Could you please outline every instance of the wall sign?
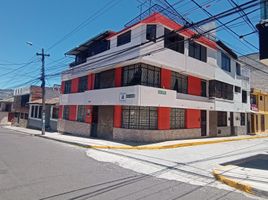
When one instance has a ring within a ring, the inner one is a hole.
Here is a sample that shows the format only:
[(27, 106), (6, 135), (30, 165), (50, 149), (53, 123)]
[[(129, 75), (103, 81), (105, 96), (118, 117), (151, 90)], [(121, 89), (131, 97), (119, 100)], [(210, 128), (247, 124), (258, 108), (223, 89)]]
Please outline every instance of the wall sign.
[(158, 94), (162, 95), (166, 95), (166, 91), (160, 90), (158, 90)]

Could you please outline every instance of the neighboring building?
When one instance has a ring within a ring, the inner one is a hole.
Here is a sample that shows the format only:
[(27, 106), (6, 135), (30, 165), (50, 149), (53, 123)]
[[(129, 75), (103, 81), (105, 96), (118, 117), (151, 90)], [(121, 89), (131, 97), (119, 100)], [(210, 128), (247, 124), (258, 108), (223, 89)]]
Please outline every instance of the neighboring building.
[[(263, 133), (268, 131), (268, 67), (267, 65), (261, 63), (259, 59), (259, 54), (257, 53), (253, 53), (255, 54), (250, 54), (239, 58), (246, 63), (248, 63), (247, 68), (249, 68), (251, 72), (250, 75), (251, 97), (251, 113), (249, 117), (250, 124), (249, 125), (249, 132), (252, 133)], [(266, 71), (267, 73), (263, 73)]]
[(107, 31), (97, 36), (66, 53), (75, 56), (75, 62), (71, 63), (70, 69), (62, 73), (62, 94), (60, 98), (60, 107), (58, 129), (61, 132), (85, 136), (89, 136), (126, 141), (152, 142), (184, 138), (194, 138), (210, 136), (222, 136), (247, 134), (247, 114), (250, 110), (250, 97), (249, 74), (240, 64), (235, 53), (220, 41), (214, 41), (202, 36), (193, 41), (188, 39), (196, 34), (191, 30), (185, 30), (178, 33), (172, 31), (183, 27), (160, 13), (155, 13), (150, 16), (116, 33)]
[(11, 89), (0, 89), (0, 100), (6, 99), (13, 95), (13, 90)]
[(262, 1), (260, 2), (261, 14), (261, 19), (259, 23), (257, 26), (259, 34), (259, 47), (260, 45), (259, 52), (259, 57), (260, 61), (267, 65), (268, 65), (268, 44), (267, 46), (268, 40), (268, 1), (266, 0), (267, 1)]
[(11, 97), (4, 99), (0, 100), (0, 125), (10, 125), (12, 120), (13, 120), (14, 116), (14, 112), (12, 111), (14, 111), (13, 106), (14, 98), (12, 97)]
[[(27, 103), (40, 99), (42, 96), (42, 90), (40, 86), (28, 86), (30, 87), (19, 88), (14, 90), (14, 110), (15, 114), (14, 119), (12, 122), (12, 125), (17, 126), (27, 127), (28, 126), (29, 108), (29, 104)], [(56, 88), (50, 87), (46, 87), (46, 99), (56, 97), (59, 95), (59, 90)]]
[[(46, 107), (46, 117), (45, 121), (46, 125), (45, 126), (47, 131), (57, 131), (57, 126), (59, 107), (59, 97), (55, 97), (55, 98), (46, 99), (45, 101)], [(29, 102), (30, 106), (29, 116), (28, 123), (28, 128), (40, 129), (41, 131), (42, 127), (42, 123), (41, 119), (42, 113), (42, 99), (38, 99), (31, 102)]]

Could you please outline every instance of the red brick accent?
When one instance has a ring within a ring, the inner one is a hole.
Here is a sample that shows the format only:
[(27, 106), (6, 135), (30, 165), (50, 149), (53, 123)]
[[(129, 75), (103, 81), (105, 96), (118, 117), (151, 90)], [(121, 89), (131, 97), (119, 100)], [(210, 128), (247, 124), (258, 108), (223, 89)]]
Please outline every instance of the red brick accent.
[(61, 83), (61, 94), (64, 94), (65, 82), (63, 80)]
[(71, 93), (77, 93), (78, 91), (79, 78), (74, 78), (76, 79), (72, 79), (71, 88)]
[(170, 108), (166, 107), (158, 107), (158, 129), (161, 130), (169, 130), (170, 128)]
[(194, 95), (201, 96), (201, 79), (196, 77), (190, 76), (188, 76), (188, 94)]
[(122, 82), (122, 68), (120, 67), (118, 68), (116, 68), (115, 71), (115, 87), (121, 87), (121, 82), (122, 84), (121, 80)]
[(86, 105), (86, 113), (85, 122), (91, 124), (92, 122), (92, 106), (90, 105)]
[(122, 112), (122, 106), (118, 105), (115, 105), (114, 108), (114, 127), (117, 128), (121, 128), (122, 118), (121, 114)]
[(76, 117), (77, 107), (76, 105), (70, 105), (69, 108), (69, 120), (72, 121), (76, 121)]
[(60, 105), (59, 108), (59, 113), (58, 116), (59, 114), (58, 118), (61, 119), (63, 118), (63, 105)]
[(190, 129), (191, 128), (199, 128), (201, 127), (200, 122), (201, 112), (200, 110), (188, 109), (186, 111), (186, 128)]
[(171, 71), (167, 69), (161, 68), (161, 88), (170, 89), (171, 85)]
[(88, 90), (93, 90), (94, 88), (94, 84), (95, 74), (89, 74), (88, 77)]

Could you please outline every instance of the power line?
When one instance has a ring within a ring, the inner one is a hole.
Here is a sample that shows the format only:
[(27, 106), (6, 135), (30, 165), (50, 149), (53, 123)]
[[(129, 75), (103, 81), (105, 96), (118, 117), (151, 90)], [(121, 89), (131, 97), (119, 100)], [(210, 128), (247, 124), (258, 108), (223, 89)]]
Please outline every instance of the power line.
[[(245, 15), (245, 20), (249, 26), (250, 28), (251, 26), (252, 30), (258, 32), (258, 31), (249, 18), (248, 15), (245, 14), (243, 10), (239, 9), (237, 10), (241, 11), (239, 13), (241, 16), (241, 13)], [(238, 4), (233, 0), (228, 0), (228, 2), (232, 5), (233, 3), (236, 7)]]
[[(239, 40), (240, 36), (239, 34), (238, 34), (234, 31), (224, 24), (218, 19), (214, 19), (218, 22), (225, 27), (225, 28), (239, 38), (237, 38), (241, 43), (241, 40)], [(191, 0), (192, 2), (205, 12), (208, 16), (213, 17), (213, 16), (210, 12), (205, 9), (198, 3), (194, 0)], [(244, 40), (245, 42), (257, 50), (259, 50), (256, 46), (249, 42), (245, 39)], [(236, 8), (237, 6), (237, 9), (241, 10), (241, 9), (237, 4)]]
[[(186, 28), (188, 27), (184, 27), (183, 29), (175, 31), (177, 32), (182, 31)], [(96, 61), (98, 62), (104, 60), (102, 59), (98, 60)], [(82, 68), (80, 66), (79, 70), (82, 71), (80, 70), (84, 68), (85, 67)], [(233, 18), (232, 20), (228, 21), (230, 22), (234, 21), (234, 20)], [(240, 17), (239, 17), (235, 19), (235, 20), (238, 19), (242, 17)], [(144, 45), (144, 43), (140, 45), (138, 46)], [(124, 52), (128, 51), (129, 50), (125, 50)], [(71, 69), (67, 71), (73, 70), (74, 69)], [(201, 22), (204, 21), (204, 20), (201, 20)], [(162, 38), (163, 36), (162, 37), (160, 36), (159, 38)], [(160, 49), (157, 49), (158, 52)], [(227, 13), (225, 12), (227, 11), (223, 12), (223, 13)], [(195, 25), (197, 24), (193, 24), (191, 25)], [(220, 27), (219, 25), (218, 29)], [(58, 74), (53, 74), (56, 75)], [(252, 10), (251, 12), (253, 12)], [(206, 20), (208, 19), (204, 19)], [(150, 53), (152, 53), (151, 51)], [(148, 54), (147, 52), (146, 54)], [(114, 54), (113, 56), (115, 56)], [(105, 59), (107, 59), (106, 57)], [(84, 66), (86, 67), (88, 66)], [(87, 70), (86, 68), (85, 70)]]
[(89, 22), (93, 21), (94, 20), (99, 16), (105, 13), (105, 12), (113, 7), (118, 4), (120, 0), (114, 1), (116, 0), (111, 0), (100, 9), (95, 12), (71, 31), (65, 35), (59, 40), (53, 44), (47, 49), (48, 51), (50, 50), (68, 38), (73, 34), (76, 32), (77, 32), (89, 24)]

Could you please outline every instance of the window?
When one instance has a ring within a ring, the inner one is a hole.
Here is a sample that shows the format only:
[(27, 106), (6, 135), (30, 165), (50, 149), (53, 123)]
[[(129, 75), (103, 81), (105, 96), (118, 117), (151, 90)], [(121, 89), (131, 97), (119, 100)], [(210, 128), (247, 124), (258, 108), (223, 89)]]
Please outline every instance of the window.
[(263, 96), (260, 96), (260, 101), (264, 100), (263, 99)]
[(185, 128), (185, 110), (183, 109), (176, 108), (172, 108), (170, 114), (170, 128), (173, 129), (181, 129)]
[(28, 102), (29, 102), (30, 95), (29, 94), (27, 95), (22, 95), (21, 97), (21, 101), (20, 104), (21, 102), (21, 107), (26, 107)]
[(71, 93), (71, 80), (67, 80), (69, 81), (65, 81), (64, 88), (64, 94), (68, 94)]
[(123, 68), (123, 80), (122, 78), (123, 84), (121, 85), (125, 86), (136, 85), (142, 85), (154, 87), (160, 87), (160, 68), (155, 67), (150, 65), (144, 64), (138, 63), (140, 64), (137, 64), (129, 66)]
[(88, 76), (83, 76), (85, 77), (80, 77), (79, 79), (78, 92), (83, 92), (87, 90), (88, 78)]
[(165, 28), (164, 43), (164, 47), (178, 52), (184, 54), (184, 37), (181, 36), (175, 32)]
[(212, 97), (220, 98), (229, 100), (233, 100), (234, 93), (233, 90), (233, 86), (229, 84), (225, 83), (215, 80), (210, 80), (209, 83), (209, 96)]
[(131, 40), (131, 31), (132, 30), (128, 31), (122, 34), (117, 37), (117, 46), (120, 46), (130, 42)]
[(257, 105), (257, 96), (255, 95), (251, 95), (251, 104), (256, 105)]
[(204, 80), (202, 80), (201, 83), (201, 96), (206, 97), (207, 97), (207, 82)]
[(247, 91), (242, 90), (242, 103), (247, 103)]
[(223, 112), (219, 111), (217, 112), (218, 122), (219, 123), (217, 123), (219, 127), (227, 126), (227, 112)]
[(245, 113), (241, 113), (240, 120), (241, 118), (240, 123), (241, 121), (241, 126), (245, 126)]
[(193, 58), (197, 59), (204, 62), (207, 62), (207, 48), (195, 42), (191, 41), (189, 41), (189, 56)]
[(236, 75), (241, 76), (241, 65), (238, 63), (236, 63)]
[(59, 111), (59, 107), (57, 106), (52, 106), (51, 109), (51, 113), (52, 111), (51, 115), (51, 119), (58, 119)]
[(79, 105), (78, 108), (77, 117), (77, 121), (82, 122), (86, 121), (85, 120), (86, 114), (86, 107), (83, 105)]
[(222, 53), (221, 54), (221, 68), (226, 71), (231, 72), (231, 60), (230, 59), (226, 54)]
[(155, 25), (147, 25), (146, 30), (146, 39), (150, 41), (154, 41), (155, 43), (156, 39), (156, 32), (157, 28), (156, 30), (157, 26)]
[(31, 118), (40, 119), (42, 118), (42, 106), (38, 105), (31, 105), (31, 111), (30, 116)]
[(123, 106), (122, 111), (122, 128), (135, 129), (151, 129), (153, 130), (158, 128), (158, 115), (157, 108), (153, 107), (145, 107), (127, 106)]
[(241, 88), (237, 86), (235, 86), (235, 92), (237, 93), (241, 93)]
[(69, 106), (63, 106), (63, 119), (68, 120), (69, 120), (69, 111), (70, 113), (69, 108), (70, 110)]
[(110, 88), (114, 87), (114, 70), (108, 70), (106, 71), (105, 71), (95, 74), (95, 78), (94, 89), (99, 89)]
[(171, 89), (175, 90), (179, 93), (183, 93), (187, 94), (188, 92), (188, 77), (184, 75), (180, 74), (176, 72), (172, 72), (171, 83)]

